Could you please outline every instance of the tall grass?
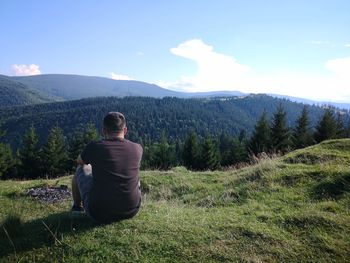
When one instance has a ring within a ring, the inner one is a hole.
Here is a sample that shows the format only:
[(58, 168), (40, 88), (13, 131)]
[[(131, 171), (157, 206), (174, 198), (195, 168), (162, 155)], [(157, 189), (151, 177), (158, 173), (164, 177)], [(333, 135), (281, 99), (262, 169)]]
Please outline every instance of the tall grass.
[(38, 202), (23, 194), (28, 188), (46, 183), (50, 185), (57, 184), (69, 184), (70, 177), (61, 178), (56, 181), (0, 181), (0, 262), (203, 262), (348, 262), (350, 252), (350, 140), (335, 140), (290, 153), (285, 156), (265, 156), (249, 166), (221, 171), (191, 172), (180, 166), (169, 171), (142, 171), (141, 176), (143, 199), (141, 211), (135, 218), (107, 225), (96, 225), (86, 217), (78, 218), (71, 217), (69, 213), (70, 201), (56, 204), (47, 204)]

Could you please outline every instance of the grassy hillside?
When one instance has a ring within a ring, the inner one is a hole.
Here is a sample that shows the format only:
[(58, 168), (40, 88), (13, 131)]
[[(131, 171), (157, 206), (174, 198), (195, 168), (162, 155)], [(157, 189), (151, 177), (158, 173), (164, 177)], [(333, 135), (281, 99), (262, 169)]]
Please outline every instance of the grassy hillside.
[(143, 203), (141, 212), (133, 219), (107, 225), (95, 225), (86, 218), (72, 218), (69, 214), (70, 202), (52, 205), (45, 204), (32, 200), (23, 193), (30, 187), (46, 184), (69, 184), (70, 177), (49, 181), (0, 181), (0, 221), (2, 222), (0, 234), (0, 261), (5, 262), (199, 262), (347, 262), (350, 255), (350, 139), (327, 141), (315, 146), (296, 151), (277, 159), (263, 159), (257, 164), (236, 170), (209, 172), (190, 172), (180, 167), (167, 172), (151, 171), (142, 172)]
[(124, 97), (127, 96), (148, 96), (153, 97), (176, 96), (182, 97), (182, 93), (169, 90), (160, 87), (156, 85), (139, 81), (123, 80), (114, 80), (109, 78), (88, 76), (61, 74), (43, 74), (41, 75), (18, 77), (13, 77), (11, 78), (32, 88), (61, 98), (65, 100), (72, 100), (91, 97), (112, 96)]
[(34, 104), (45, 103), (50, 102), (59, 101), (59, 99), (34, 89), (30, 88), (24, 84), (14, 80), (9, 77), (4, 76), (0, 75), (0, 107), (29, 105)]

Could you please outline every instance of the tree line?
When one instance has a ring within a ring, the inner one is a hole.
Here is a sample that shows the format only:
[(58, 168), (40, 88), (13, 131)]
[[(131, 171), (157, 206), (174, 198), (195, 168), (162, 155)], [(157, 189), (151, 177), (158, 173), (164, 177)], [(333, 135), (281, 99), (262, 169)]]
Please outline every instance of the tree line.
[[(328, 139), (341, 138), (350, 138), (350, 124), (345, 125), (340, 113), (331, 108), (326, 108), (315, 128), (311, 127), (308, 107), (305, 105), (293, 128), (287, 125), (286, 112), (281, 103), (269, 121), (265, 110), (255, 125), (252, 134), (249, 138), (243, 129), (238, 136), (232, 136), (224, 132), (215, 137), (209, 133), (204, 136), (199, 136), (194, 129), (189, 132), (184, 140), (169, 141), (164, 130), (159, 141), (142, 143), (144, 154), (142, 162), (142, 169), (157, 169), (166, 170), (176, 166), (184, 166), (190, 170), (213, 170), (223, 167), (232, 166), (249, 161), (252, 155), (258, 155), (263, 152), (283, 154), (294, 149), (303, 148)], [(77, 127), (72, 137), (68, 139), (64, 136), (62, 129), (56, 125), (51, 129), (44, 144), (40, 145), (34, 125), (30, 127), (24, 135), (22, 142), (16, 153), (12, 154), (11, 148), (8, 144), (0, 143), (0, 178), (4, 179), (11, 178), (27, 179), (44, 178), (50, 178), (73, 173), (76, 167), (76, 158), (90, 141), (99, 140), (99, 134), (94, 124), (90, 123), (85, 126)], [(1, 132), (0, 137), (5, 133)]]
[(29, 129), (24, 135), (21, 146), (13, 156), (9, 144), (0, 144), (0, 178), (4, 179), (15, 178), (24, 179), (47, 178), (52, 178), (72, 173), (76, 167), (76, 160), (78, 156), (89, 142), (100, 139), (98, 133), (94, 125), (90, 123), (84, 128), (77, 128), (72, 138), (68, 140), (64, 135), (62, 129), (56, 125), (50, 131), (44, 144), (40, 147), (38, 136), (33, 125)]
[[(212, 137), (219, 137), (223, 132), (232, 136), (239, 136), (241, 130), (245, 130), (249, 137), (252, 133), (254, 126), (265, 108), (269, 119), (281, 102), (287, 114), (287, 124), (292, 126), (303, 108), (302, 104), (259, 94), (261, 95), (250, 95), (242, 98), (236, 97), (227, 97), (192, 99), (184, 99), (168, 97), (162, 99), (141, 97), (132, 97), (118, 98), (114, 97), (104, 98), (92, 98), (74, 101), (41, 104), (28, 106), (4, 107), (0, 109), (0, 121), (3, 129), (8, 131), (1, 140), (10, 144), (14, 151), (21, 147), (23, 135), (33, 124), (39, 137), (39, 144), (43, 144), (53, 124), (57, 124), (63, 131), (64, 135), (68, 138), (73, 137), (77, 125), (85, 125), (90, 122), (95, 124), (99, 131), (101, 128), (101, 121), (107, 112), (116, 110), (125, 113), (129, 130), (128, 138), (143, 145), (152, 143), (159, 142), (164, 131), (168, 140), (173, 145), (177, 139), (183, 140), (193, 128), (200, 138), (204, 138), (208, 132)], [(312, 126), (315, 126), (323, 111), (321, 107), (309, 105), (309, 115)]]

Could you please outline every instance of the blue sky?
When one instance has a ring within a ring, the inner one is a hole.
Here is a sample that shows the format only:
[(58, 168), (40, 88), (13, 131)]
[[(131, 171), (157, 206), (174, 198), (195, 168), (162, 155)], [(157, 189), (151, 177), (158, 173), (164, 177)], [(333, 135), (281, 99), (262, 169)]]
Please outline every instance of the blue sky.
[(0, 2), (0, 74), (13, 75), (47, 74), (52, 73), (91, 75), (120, 79), (133, 79), (157, 84), (167, 88), (186, 91), (239, 90), (245, 92), (270, 92), (314, 99), (340, 101), (350, 101), (350, 1), (344, 0), (327, 1), (323, 0), (263, 1), (256, 0), (236, 1), (181, 0), (171, 1), (39, 1), (4, 0)]

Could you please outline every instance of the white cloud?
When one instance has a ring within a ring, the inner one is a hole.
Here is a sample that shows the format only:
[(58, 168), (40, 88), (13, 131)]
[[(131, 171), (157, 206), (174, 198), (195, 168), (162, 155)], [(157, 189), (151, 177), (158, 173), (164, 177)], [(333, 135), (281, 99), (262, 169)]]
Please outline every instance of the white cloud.
[(111, 78), (115, 80), (132, 80), (132, 78), (126, 75), (116, 74), (118, 73), (111, 72), (110, 75)]
[(193, 88), (192, 84), (185, 79), (181, 78), (180, 80), (173, 82), (159, 80), (154, 83), (155, 84), (161, 87), (168, 89), (182, 92), (186, 92), (192, 90)]
[(350, 44), (346, 44), (343, 46), (350, 48)]
[(12, 66), (12, 70), (14, 74), (14, 75), (19, 76), (25, 76), (36, 75), (41, 74), (41, 72), (38, 65), (34, 64), (27, 65), (21, 64), (22, 65), (15, 64), (13, 65)]
[(212, 46), (205, 44), (201, 39), (194, 39), (185, 42), (170, 50), (173, 54), (195, 61), (198, 67), (197, 71), (195, 76), (182, 76), (181, 79), (177, 85), (187, 86), (187, 89), (193, 91), (219, 90), (228, 89), (236, 85), (238, 80), (242, 77), (249, 71), (250, 68), (237, 62), (235, 58), (227, 55), (215, 52)]
[(166, 82), (158, 81), (158, 85), (167, 88), (192, 92), (222, 90), (237, 90), (248, 93), (273, 93), (292, 96), (319, 100), (334, 101), (345, 101), (350, 102), (350, 57), (333, 59), (326, 61), (323, 66), (329, 73), (311, 74), (292, 72), (281, 69), (268, 73), (262, 74), (250, 67), (239, 63), (232, 57), (228, 55), (215, 52), (213, 47), (206, 44), (202, 41), (197, 39), (193, 39), (185, 42), (170, 50), (174, 54), (195, 61), (197, 65), (197, 72), (192, 76), (181, 76), (176, 82)]
[(311, 44), (318, 45), (329, 45), (330, 43), (330, 41), (326, 40), (314, 40), (310, 41)]
[(326, 62), (325, 67), (330, 71), (341, 77), (349, 78), (350, 74), (350, 55), (349, 57), (341, 58), (330, 60)]

